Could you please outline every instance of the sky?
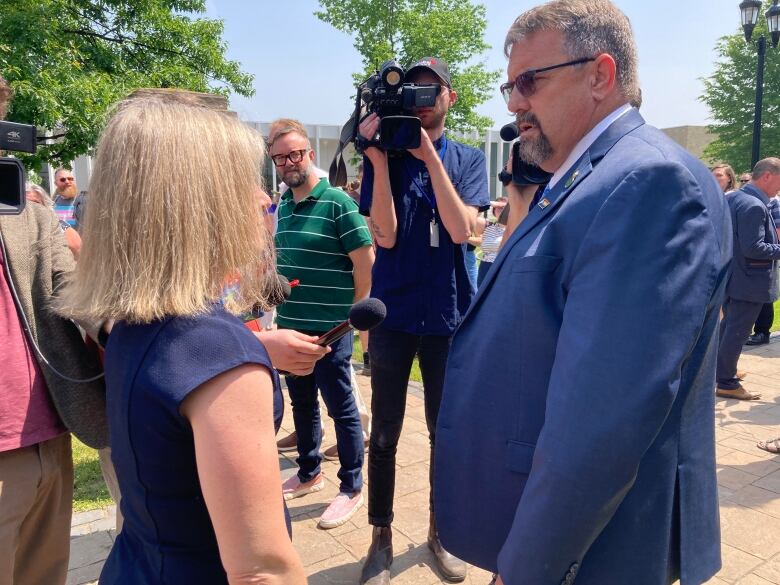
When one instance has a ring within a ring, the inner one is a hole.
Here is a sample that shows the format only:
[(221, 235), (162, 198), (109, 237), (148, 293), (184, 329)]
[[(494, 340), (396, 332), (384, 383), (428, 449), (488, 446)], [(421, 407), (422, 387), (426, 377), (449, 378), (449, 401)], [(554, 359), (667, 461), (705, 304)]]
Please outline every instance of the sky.
[[(279, 117), (292, 117), (311, 124), (344, 124), (352, 111), (354, 90), (351, 75), (362, 69), (359, 55), (352, 45), (352, 38), (317, 19), (314, 13), (319, 7), (317, 0), (207, 0), (207, 16), (224, 19), (227, 58), (241, 63), (243, 70), (255, 76), (253, 97), (231, 96), (231, 108), (247, 121), (269, 121)], [(702, 80), (713, 72), (716, 59), (715, 46), (719, 37), (741, 31), (738, 0), (613, 0), (632, 22), (639, 53), (639, 74), (643, 92), (642, 113), (648, 122), (660, 128), (708, 124), (709, 111), (698, 99), (703, 90)], [(489, 69), (502, 71), (502, 82), (506, 76), (506, 59), (503, 54), (503, 39), (514, 18), (537, 3), (532, 1), (484, 0), (488, 22), (485, 38), (492, 47), (481, 56)], [(510, 119), (496, 87), (495, 97), (479, 107), (479, 112), (494, 119), (493, 128), (499, 128)]]

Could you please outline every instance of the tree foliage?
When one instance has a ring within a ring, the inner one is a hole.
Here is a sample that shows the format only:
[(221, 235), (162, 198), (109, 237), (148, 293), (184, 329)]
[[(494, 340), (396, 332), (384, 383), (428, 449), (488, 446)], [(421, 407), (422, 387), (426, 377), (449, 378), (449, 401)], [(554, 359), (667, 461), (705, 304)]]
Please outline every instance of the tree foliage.
[(353, 75), (357, 83), (368, 77), (385, 59), (396, 58), (404, 67), (425, 56), (438, 56), (449, 63), (453, 87), (458, 92), (458, 100), (447, 116), (447, 126), (450, 131), (466, 133), (473, 131), (484, 132), (492, 123), (491, 118), (477, 114), (476, 107), (487, 100), (495, 90), (500, 71), (488, 71), (484, 62), (474, 60), (491, 46), (483, 40), (487, 22), (485, 6), (466, 0), (319, 0), (321, 10), (315, 13), (317, 17), (341, 31), (354, 36), (354, 45), (362, 58), (364, 70)]
[(239, 63), (224, 59), (223, 21), (197, 17), (205, 11), (205, 0), (3, 0), (0, 15), (0, 72), (16, 91), (7, 119), (36, 125), (54, 140), (42, 146), (34, 157), (26, 157), (29, 165), (46, 161), (59, 166), (92, 149), (111, 105), (134, 89), (142, 87), (176, 87), (199, 91), (214, 91), (227, 95), (231, 90), (246, 97), (252, 95), (252, 77), (241, 72)]
[[(704, 155), (713, 161), (723, 161), (733, 166), (737, 172), (750, 169), (755, 99), (756, 71), (758, 56), (756, 42), (760, 35), (767, 34), (766, 21), (762, 16), (753, 34), (753, 42), (747, 44), (742, 33), (722, 37), (715, 48), (719, 57), (714, 73), (704, 80), (705, 90), (700, 99), (709, 107), (713, 121), (708, 128), (718, 137), (705, 150)], [(780, 155), (780, 127), (777, 122), (780, 111), (780, 48), (772, 49), (770, 41), (767, 37), (762, 116), (761, 157)]]

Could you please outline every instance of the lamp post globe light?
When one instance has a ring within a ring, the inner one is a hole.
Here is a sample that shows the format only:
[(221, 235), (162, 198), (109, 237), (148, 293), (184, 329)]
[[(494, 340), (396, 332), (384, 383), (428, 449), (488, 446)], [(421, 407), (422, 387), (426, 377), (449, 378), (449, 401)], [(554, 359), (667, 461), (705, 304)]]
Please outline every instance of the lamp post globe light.
[[(762, 34), (756, 43), (758, 54), (756, 81), (755, 106), (751, 161), (751, 168), (757, 163), (760, 157), (760, 150), (762, 119), (764, 70), (766, 50), (766, 37)], [(762, 0), (743, 0), (739, 6), (741, 14), (741, 22), (747, 42), (751, 41), (753, 31), (758, 21), (763, 4)], [(776, 48), (780, 39), (780, 7), (777, 0), (773, 0), (773, 3), (765, 15), (772, 42), (772, 46)]]

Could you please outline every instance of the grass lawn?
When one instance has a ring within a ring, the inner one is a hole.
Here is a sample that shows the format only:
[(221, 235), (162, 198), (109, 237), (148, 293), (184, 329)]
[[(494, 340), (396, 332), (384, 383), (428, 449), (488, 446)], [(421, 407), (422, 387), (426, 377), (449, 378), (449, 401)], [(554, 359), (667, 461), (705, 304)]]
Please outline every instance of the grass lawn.
[(776, 331), (780, 330), (780, 299), (774, 303), (774, 317), (773, 324), (770, 331)]
[(79, 512), (108, 506), (113, 503), (103, 479), (99, 464), (97, 451), (83, 444), (74, 435), (73, 440), (74, 486), (73, 508), (74, 512)]

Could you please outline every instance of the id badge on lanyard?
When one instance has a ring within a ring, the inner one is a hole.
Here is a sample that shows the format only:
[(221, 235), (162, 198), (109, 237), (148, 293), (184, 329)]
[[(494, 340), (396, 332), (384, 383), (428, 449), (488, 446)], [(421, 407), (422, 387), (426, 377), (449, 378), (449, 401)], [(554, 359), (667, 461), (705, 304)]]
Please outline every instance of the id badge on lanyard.
[[(430, 246), (436, 248), (440, 247), (440, 228), (437, 219), (437, 213), (435, 199), (432, 188), (430, 197), (428, 196), (426, 187), (428, 182), (430, 182), (430, 178), (428, 175), (424, 181), (421, 175), (418, 180), (410, 173), (412, 180), (418, 187), (430, 206), (432, 211), (432, 218), (429, 226), (430, 236)], [(441, 161), (447, 150), (447, 142), (445, 136), (441, 149), (437, 152)]]
[(436, 220), (435, 213), (434, 216), (431, 220), (430, 225), (430, 246), (437, 248), (439, 247), (439, 226)]

